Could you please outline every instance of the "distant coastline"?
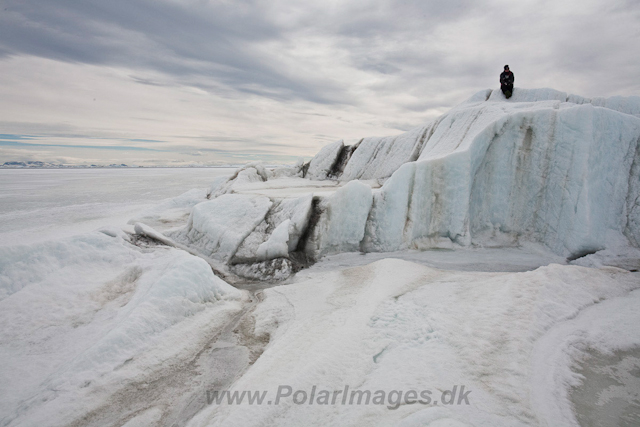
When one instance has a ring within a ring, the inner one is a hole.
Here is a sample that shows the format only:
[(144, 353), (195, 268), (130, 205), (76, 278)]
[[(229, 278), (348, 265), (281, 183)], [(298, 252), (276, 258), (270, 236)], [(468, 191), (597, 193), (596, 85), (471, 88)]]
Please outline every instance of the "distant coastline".
[[(187, 169), (192, 168), (237, 168), (243, 166), (243, 164), (213, 165), (194, 164), (184, 165), (157, 165), (147, 166), (120, 164), (98, 165), (94, 164), (88, 165), (73, 165), (59, 164), (37, 161), (31, 161), (23, 162), (11, 161), (0, 164), (0, 169), (135, 169), (144, 168), (148, 169), (153, 168), (157, 169), (158, 168), (183, 168)], [(264, 165), (269, 168), (283, 166), (285, 165)]]

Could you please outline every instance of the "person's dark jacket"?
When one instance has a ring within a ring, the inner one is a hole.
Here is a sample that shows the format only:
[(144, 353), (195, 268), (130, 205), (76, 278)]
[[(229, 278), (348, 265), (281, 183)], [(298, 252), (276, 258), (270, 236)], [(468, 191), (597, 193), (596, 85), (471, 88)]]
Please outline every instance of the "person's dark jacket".
[(512, 86), (514, 83), (515, 79), (514, 74), (509, 70), (505, 70), (507, 71), (502, 72), (500, 76), (500, 81), (501, 85), (506, 86)]

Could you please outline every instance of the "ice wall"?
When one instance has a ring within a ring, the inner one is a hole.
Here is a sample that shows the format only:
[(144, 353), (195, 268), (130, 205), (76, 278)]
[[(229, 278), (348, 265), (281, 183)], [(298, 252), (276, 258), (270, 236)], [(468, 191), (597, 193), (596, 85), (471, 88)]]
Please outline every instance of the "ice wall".
[[(383, 177), (385, 173), (372, 173), (376, 165), (394, 161), (409, 151), (407, 141), (414, 141), (413, 154), (420, 152), (416, 161), (402, 163), (379, 191), (374, 190), (373, 206), (367, 221), (362, 250), (373, 251), (437, 247), (453, 244), (510, 245), (526, 239), (544, 243), (557, 254), (572, 257), (599, 250), (624, 239), (636, 247), (640, 242), (640, 133), (640, 97), (584, 98), (551, 89), (517, 89), (511, 99), (506, 100), (499, 91), (482, 91), (426, 127), (389, 139), (383, 151), (370, 148), (382, 139), (365, 139), (353, 153), (340, 179)], [(401, 141), (397, 149), (391, 141)]]
[(376, 137), (364, 138), (359, 144), (351, 156), (339, 179), (346, 181), (357, 179), (366, 179), (387, 178), (403, 164), (407, 162), (417, 160), (423, 143), (434, 125), (426, 125), (394, 137)]
[[(448, 240), (458, 244), (515, 244), (524, 239), (544, 243), (557, 254), (573, 257), (605, 248), (611, 242), (626, 238), (634, 245), (638, 245), (640, 119), (611, 109), (559, 101), (565, 96), (553, 90), (521, 91), (514, 93), (515, 101), (504, 102), (493, 92), (486, 101), (465, 103), (440, 118), (430, 138), (426, 141), (419, 159), (400, 168), (375, 195), (368, 226), (367, 250), (392, 250), (410, 247), (423, 248), (437, 246)], [(518, 98), (535, 102), (517, 102)]]

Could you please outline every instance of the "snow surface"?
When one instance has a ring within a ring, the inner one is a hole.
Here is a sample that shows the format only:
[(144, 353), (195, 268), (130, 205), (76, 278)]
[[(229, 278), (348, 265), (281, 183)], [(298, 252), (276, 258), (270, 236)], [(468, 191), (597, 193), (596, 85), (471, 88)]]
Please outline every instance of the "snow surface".
[(184, 230), (173, 236), (179, 242), (183, 242), (198, 248), (206, 255), (215, 259), (228, 260), (233, 256), (240, 245), (256, 226), (263, 221), (272, 203), (267, 197), (252, 197), (244, 195), (226, 194), (212, 200), (198, 204), (192, 209), (188, 224)]
[[(316, 425), (321, 426), (375, 425), (421, 426), (426, 425), (481, 425), (502, 426), (525, 425), (572, 425), (571, 407), (566, 397), (571, 384), (563, 380), (573, 364), (566, 352), (577, 354), (580, 348), (597, 341), (599, 350), (610, 350), (640, 346), (640, 336), (634, 326), (638, 320), (637, 299), (640, 278), (639, 274), (613, 268), (598, 270), (573, 266), (550, 265), (525, 273), (468, 273), (438, 270), (400, 260), (385, 259), (365, 266), (318, 274), (308, 280), (265, 290), (266, 298), (255, 312), (257, 330), (267, 330), (272, 339), (263, 354), (233, 386), (230, 391), (266, 390), (270, 399), (275, 398), (279, 385), (286, 385), (309, 394), (314, 384), (319, 390), (343, 390), (346, 384), (353, 390), (432, 390), (436, 400), (442, 391), (457, 385), (471, 391), (468, 405), (400, 404), (396, 409), (385, 405), (341, 405), (341, 397), (333, 405), (295, 404), (291, 398), (281, 401), (279, 405), (209, 405), (188, 426)], [(563, 355), (552, 367), (563, 374), (557, 377), (549, 371), (549, 353)], [(608, 338), (607, 327), (615, 324), (616, 338)]]
[(233, 186), (233, 193), (255, 195), (260, 195), (277, 198), (278, 197), (292, 197), (310, 194), (319, 195), (331, 195), (342, 185), (334, 181), (313, 181), (297, 177), (299, 178), (281, 178), (271, 179), (265, 182), (237, 184)]
[(267, 241), (259, 245), (257, 249), (257, 257), (258, 261), (263, 261), (281, 257), (287, 257), (289, 252), (289, 231), (291, 220), (287, 219), (279, 224), (272, 233)]
[[(154, 206), (168, 198), (176, 197), (192, 188), (205, 188), (218, 176), (227, 176), (233, 174), (234, 168), (123, 168), (119, 169), (0, 169), (0, 246), (35, 243), (92, 231), (104, 226), (124, 227), (130, 218), (139, 216), (141, 211), (154, 210)], [(167, 212), (167, 218), (155, 218), (160, 221), (167, 219), (173, 223), (180, 214), (176, 206), (172, 206), (173, 212)], [(160, 214), (157, 210), (151, 216)]]
[[(586, 354), (595, 352), (606, 354), (627, 350), (638, 350), (640, 346), (640, 330), (637, 326), (640, 322), (640, 290), (635, 290), (626, 297), (613, 298), (582, 311), (575, 318), (554, 327), (535, 344), (533, 353), (532, 376), (534, 380), (532, 403), (537, 412), (543, 414), (542, 421), (549, 425), (566, 425), (579, 426), (570, 398), (571, 390), (567, 386), (580, 387), (584, 379), (574, 371), (576, 364), (584, 359)], [(611, 388), (603, 390), (600, 396), (601, 402), (596, 406), (601, 406), (612, 398), (621, 397), (626, 401), (639, 401), (637, 385), (630, 396), (621, 395)], [(613, 379), (619, 390), (632, 381), (637, 382), (637, 373), (626, 379), (619, 377), (622, 372), (618, 371), (606, 376), (609, 380)], [(634, 416), (636, 423), (639, 414), (635, 412)]]
[(98, 232), (37, 245), (0, 248), (0, 342), (0, 424), (5, 425), (67, 425), (101, 407), (133, 384), (149, 381), (173, 364), (185, 363), (196, 354), (214, 329), (219, 328), (240, 311), (245, 295), (215, 276), (204, 261), (185, 252), (167, 248), (144, 252), (122, 240)]
[(289, 282), (293, 282), (308, 278), (317, 273), (342, 270), (356, 266), (366, 265), (381, 260), (389, 258), (400, 259), (430, 267), (446, 270), (478, 272), (527, 272), (551, 264), (567, 264), (566, 259), (552, 253), (542, 246), (533, 244), (526, 244), (517, 248), (467, 248), (419, 250), (410, 250), (390, 252), (353, 252), (328, 255), (323, 257), (310, 267), (296, 274)]
[[(130, 224), (141, 222), (161, 231), (171, 231), (186, 225), (192, 208), (196, 205), (207, 200), (206, 196), (208, 193), (206, 189), (192, 189), (174, 198), (165, 200), (158, 204), (150, 208), (145, 210), (132, 218), (127, 222)], [(225, 180), (228, 177), (220, 177)]]

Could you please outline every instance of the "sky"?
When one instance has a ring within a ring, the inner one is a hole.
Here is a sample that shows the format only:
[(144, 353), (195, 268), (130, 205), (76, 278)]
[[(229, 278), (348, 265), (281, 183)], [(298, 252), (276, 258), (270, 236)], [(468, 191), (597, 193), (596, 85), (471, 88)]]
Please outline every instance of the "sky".
[(0, 0), (0, 162), (37, 160), (65, 164), (206, 165), (239, 164), (259, 160), (272, 164), (294, 163), (300, 156), (308, 161), (322, 146), (343, 138), (347, 145), (367, 136), (395, 135), (433, 120), (480, 90), (499, 87), (498, 76), (507, 63), (516, 76), (516, 88), (548, 87), (584, 96), (640, 96), (640, 2), (636, 0), (508, 0), (347, 0), (341, 1), (261, 0)]

